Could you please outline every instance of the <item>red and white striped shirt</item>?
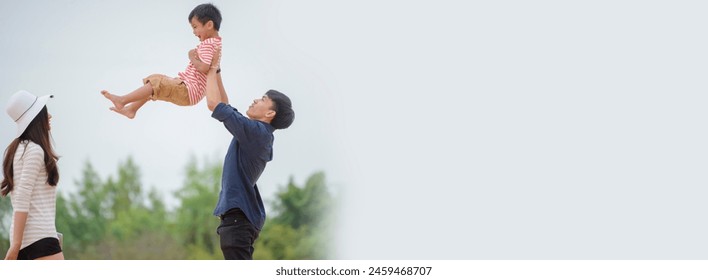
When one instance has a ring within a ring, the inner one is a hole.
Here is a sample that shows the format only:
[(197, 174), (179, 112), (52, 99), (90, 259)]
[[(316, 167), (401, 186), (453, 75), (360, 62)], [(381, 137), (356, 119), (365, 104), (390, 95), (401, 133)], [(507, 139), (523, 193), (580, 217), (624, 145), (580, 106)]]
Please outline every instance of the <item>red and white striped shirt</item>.
[[(190, 61), (188, 66), (184, 72), (179, 72), (178, 75), (181, 80), (184, 81), (188, 89), (190, 104), (194, 105), (201, 101), (205, 95), (206, 83), (206, 75), (198, 71)], [(207, 38), (197, 46), (197, 54), (200, 60), (206, 64), (210, 64), (212, 60), (214, 51), (217, 47), (221, 47), (221, 37)]]

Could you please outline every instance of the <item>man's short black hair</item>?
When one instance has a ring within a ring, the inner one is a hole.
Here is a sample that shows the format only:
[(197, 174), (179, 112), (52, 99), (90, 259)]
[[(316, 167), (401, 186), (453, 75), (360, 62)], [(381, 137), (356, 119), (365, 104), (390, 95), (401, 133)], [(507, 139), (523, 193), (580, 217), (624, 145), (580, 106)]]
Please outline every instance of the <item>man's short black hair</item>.
[(210, 3), (202, 4), (195, 7), (190, 13), (188, 19), (191, 23), (192, 18), (196, 17), (196, 18), (200, 23), (205, 24), (209, 21), (212, 21), (214, 26), (215, 30), (219, 31), (220, 25), (222, 19), (220, 11), (214, 5)]
[(273, 107), (272, 109), (276, 112), (275, 116), (270, 123), (274, 128), (279, 129), (284, 129), (289, 127), (293, 123), (294, 119), (294, 112), (292, 108), (292, 104), (290, 98), (284, 94), (276, 90), (270, 89), (266, 94), (273, 102)]

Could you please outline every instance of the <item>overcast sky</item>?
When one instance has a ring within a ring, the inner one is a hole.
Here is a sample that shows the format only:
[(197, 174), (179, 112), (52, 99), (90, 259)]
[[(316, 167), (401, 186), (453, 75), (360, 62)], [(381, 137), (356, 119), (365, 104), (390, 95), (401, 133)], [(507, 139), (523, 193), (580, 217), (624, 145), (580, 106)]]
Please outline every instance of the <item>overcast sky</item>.
[[(325, 171), (330, 185), (343, 196), (337, 238), (337, 259), (708, 259), (707, 190), (708, 151), (706, 78), (708, 74), (705, 5), (699, 1), (409, 1), (214, 1), (224, 17), (220, 33), (223, 38), (222, 76), (232, 105), (244, 111), (252, 99), (273, 88), (290, 95), (297, 116), (293, 127), (275, 133), (274, 157), (258, 183), (267, 200), (291, 175), (299, 185), (315, 171)], [(103, 88), (122, 95), (140, 86), (142, 78), (155, 72), (173, 76), (187, 67), (187, 51), (197, 45), (186, 16), (201, 1), (1, 1), (0, 104), (19, 89), (57, 96), (49, 104), (56, 147), (61, 156), (62, 190), (72, 191), (85, 162), (89, 160), (103, 177), (114, 173), (118, 163), (132, 156), (143, 172), (144, 183), (163, 192), (167, 202), (183, 181), (182, 171), (190, 156), (222, 160), (231, 137), (211, 116), (204, 102), (189, 108), (162, 102), (148, 102), (133, 121), (109, 111), (110, 103), (98, 93)], [(14, 124), (6, 117), (1, 119), (0, 140), (7, 145), (14, 133)]]

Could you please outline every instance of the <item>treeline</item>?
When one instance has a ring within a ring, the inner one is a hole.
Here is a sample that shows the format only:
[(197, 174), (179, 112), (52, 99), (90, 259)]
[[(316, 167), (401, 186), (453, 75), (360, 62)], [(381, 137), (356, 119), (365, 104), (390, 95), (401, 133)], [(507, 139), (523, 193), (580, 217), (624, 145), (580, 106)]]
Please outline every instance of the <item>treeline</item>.
[[(186, 166), (183, 186), (174, 193), (180, 204), (174, 209), (167, 208), (161, 195), (153, 189), (147, 190), (143, 187), (139, 168), (130, 157), (118, 165), (117, 174), (104, 179), (99, 176), (90, 163), (86, 163), (80, 179), (75, 181), (78, 188), (77, 192), (67, 193), (60, 189), (57, 200), (57, 230), (64, 235), (63, 246), (66, 259), (115, 260), (223, 259), (216, 230), (219, 220), (212, 214), (220, 188), (222, 167), (220, 162), (206, 162), (201, 165), (193, 158)], [(319, 172), (310, 176), (303, 185), (299, 186), (290, 178), (288, 185), (280, 188), (271, 202), (266, 223), (255, 245), (254, 259), (331, 259), (334, 199), (326, 185), (324, 173)], [(9, 246), (9, 227), (12, 216), (10, 198), (0, 199), (0, 251), (3, 257)]]

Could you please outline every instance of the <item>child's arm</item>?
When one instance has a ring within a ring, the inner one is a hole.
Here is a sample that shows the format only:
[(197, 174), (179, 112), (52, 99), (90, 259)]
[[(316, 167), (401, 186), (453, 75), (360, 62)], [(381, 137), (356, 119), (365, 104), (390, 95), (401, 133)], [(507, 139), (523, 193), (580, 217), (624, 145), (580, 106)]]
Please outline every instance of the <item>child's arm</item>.
[(198, 71), (206, 75), (208, 73), (210, 65), (203, 62), (199, 59), (196, 48), (189, 51), (189, 57), (190, 61)]

